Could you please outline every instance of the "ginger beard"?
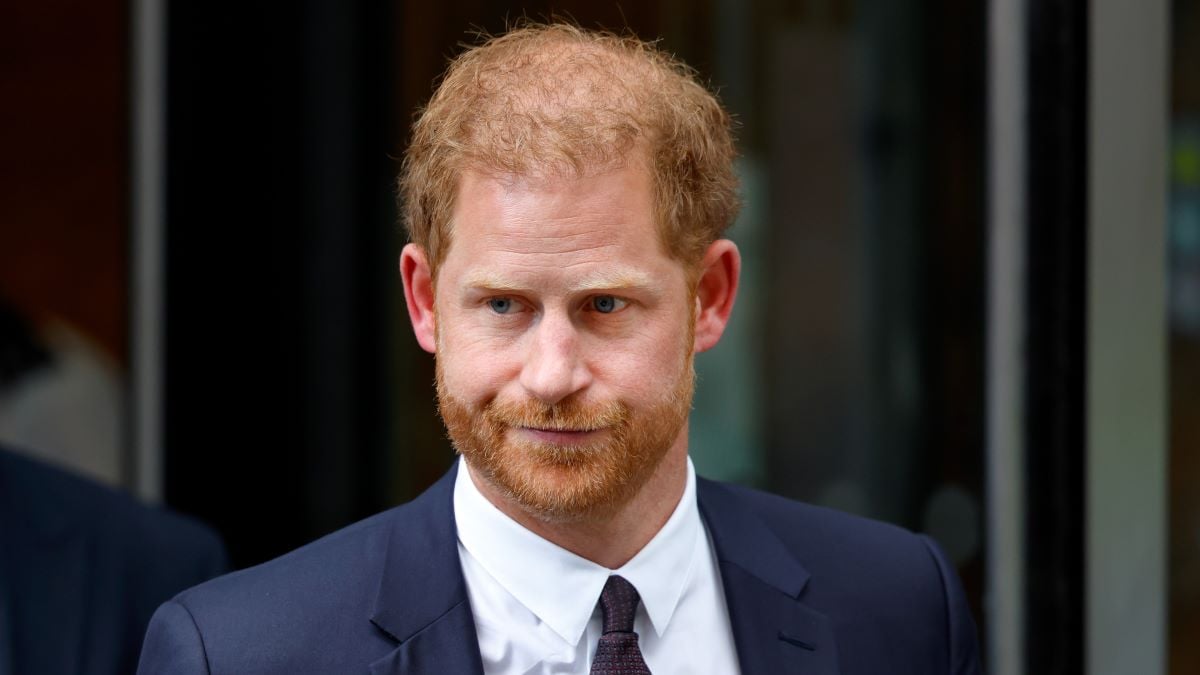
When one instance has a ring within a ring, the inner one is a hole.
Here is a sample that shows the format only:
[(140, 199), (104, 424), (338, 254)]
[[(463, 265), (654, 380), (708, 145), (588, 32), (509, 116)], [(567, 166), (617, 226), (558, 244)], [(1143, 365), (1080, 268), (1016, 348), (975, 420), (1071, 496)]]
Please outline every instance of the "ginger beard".
[[(551, 406), (538, 400), (504, 401), (493, 399), (476, 406), (453, 395), (448, 388), (440, 359), (436, 363), (439, 410), (455, 449), (462, 454), (477, 477), (489, 483), (529, 514), (546, 522), (575, 522), (609, 517), (630, 501), (650, 479), (683, 428), (690, 412), (695, 378), (692, 353), (693, 326), (689, 326), (677, 378), (661, 387), (663, 398), (640, 409), (618, 400), (589, 402), (573, 395)], [(575, 430), (604, 429), (595, 440), (571, 446), (518, 438), (510, 431), (520, 428)]]

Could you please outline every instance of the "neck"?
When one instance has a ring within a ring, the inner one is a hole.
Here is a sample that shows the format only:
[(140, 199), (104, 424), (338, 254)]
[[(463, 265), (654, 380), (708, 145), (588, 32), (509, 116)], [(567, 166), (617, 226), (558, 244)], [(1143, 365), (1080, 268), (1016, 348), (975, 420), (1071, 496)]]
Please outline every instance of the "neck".
[(551, 522), (535, 516), (503, 494), (488, 482), (469, 473), (472, 481), (481, 494), (502, 512), (533, 533), (579, 556), (609, 569), (617, 569), (634, 557), (660, 530), (675, 510), (686, 488), (687, 470), (686, 426), (644, 486), (625, 504), (604, 516), (568, 522)]

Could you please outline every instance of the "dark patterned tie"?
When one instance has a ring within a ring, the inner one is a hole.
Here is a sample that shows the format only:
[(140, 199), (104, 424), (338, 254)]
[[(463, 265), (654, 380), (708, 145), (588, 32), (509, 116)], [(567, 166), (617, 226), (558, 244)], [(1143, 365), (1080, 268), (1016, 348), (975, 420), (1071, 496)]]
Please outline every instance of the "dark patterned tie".
[(591, 669), (591, 675), (650, 675), (650, 671), (645, 662), (638, 645), (638, 634), (633, 632), (634, 620), (639, 598), (637, 591), (628, 581), (616, 574), (608, 578), (600, 597), (600, 603), (603, 614), (603, 633), (600, 638)]

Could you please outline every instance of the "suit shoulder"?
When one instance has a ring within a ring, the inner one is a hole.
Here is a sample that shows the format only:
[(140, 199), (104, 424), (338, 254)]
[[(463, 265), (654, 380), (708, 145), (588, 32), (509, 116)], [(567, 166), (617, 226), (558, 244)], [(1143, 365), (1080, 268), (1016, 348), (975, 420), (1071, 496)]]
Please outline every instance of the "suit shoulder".
[(828, 583), (841, 583), (880, 595), (897, 588), (927, 587), (940, 580), (935, 559), (925, 538), (897, 525), (794, 500), (751, 488), (707, 481), (708, 489), (723, 491), (743, 507), (755, 515), (814, 576)]
[[(970, 612), (955, 571), (933, 541), (901, 527), (741, 487), (705, 482), (701, 498), (708, 501), (708, 518), (718, 525), (709, 529), (720, 548), (719, 536), (746, 546), (746, 540), (737, 536), (735, 527), (760, 531), (755, 542), (771, 550), (777, 541), (787, 552), (781, 555), (798, 563), (802, 569), (790, 568), (790, 573), (804, 575), (806, 582), (797, 598), (838, 625), (839, 660), (844, 672), (882, 672), (877, 654), (904, 654), (909, 669), (895, 672), (977, 672), (977, 644)], [(753, 566), (758, 557), (726, 552), (735, 560)]]
[(774, 530), (781, 530), (783, 535), (803, 529), (810, 537), (818, 537), (831, 543), (840, 542), (865, 546), (888, 546), (896, 544), (915, 543), (916, 535), (903, 527), (834, 509), (795, 500), (760, 490), (732, 484), (705, 481), (714, 489), (724, 490), (761, 518)]
[[(270, 561), (213, 579), (181, 593), (162, 609), (164, 623), (171, 613), (188, 621), (175, 621), (200, 635), (213, 672), (336, 672), (345, 665), (330, 660), (349, 653), (379, 655), (392, 644), (366, 620), (377, 593), (390, 535), (404, 509), (403, 505), (355, 523)], [(169, 626), (151, 624), (151, 632), (170, 634)]]
[(269, 561), (219, 577), (179, 595), (177, 600), (192, 608), (227, 600), (243, 604), (250, 600), (246, 593), (264, 593), (269, 598), (274, 590), (286, 588), (296, 590), (303, 586), (326, 587), (330, 584), (345, 584), (361, 577), (362, 567), (378, 559), (386, 543), (390, 525), (404, 507), (400, 506), (347, 526)]

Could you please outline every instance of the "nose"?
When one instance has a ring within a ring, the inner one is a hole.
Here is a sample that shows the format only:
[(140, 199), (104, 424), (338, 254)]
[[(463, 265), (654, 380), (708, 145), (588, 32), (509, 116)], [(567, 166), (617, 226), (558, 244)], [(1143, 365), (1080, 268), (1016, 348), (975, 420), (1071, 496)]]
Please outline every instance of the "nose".
[(532, 340), (522, 369), (520, 383), (529, 395), (549, 405), (554, 405), (572, 394), (584, 389), (591, 383), (592, 377), (581, 352), (578, 332), (568, 317), (546, 313), (533, 330)]

